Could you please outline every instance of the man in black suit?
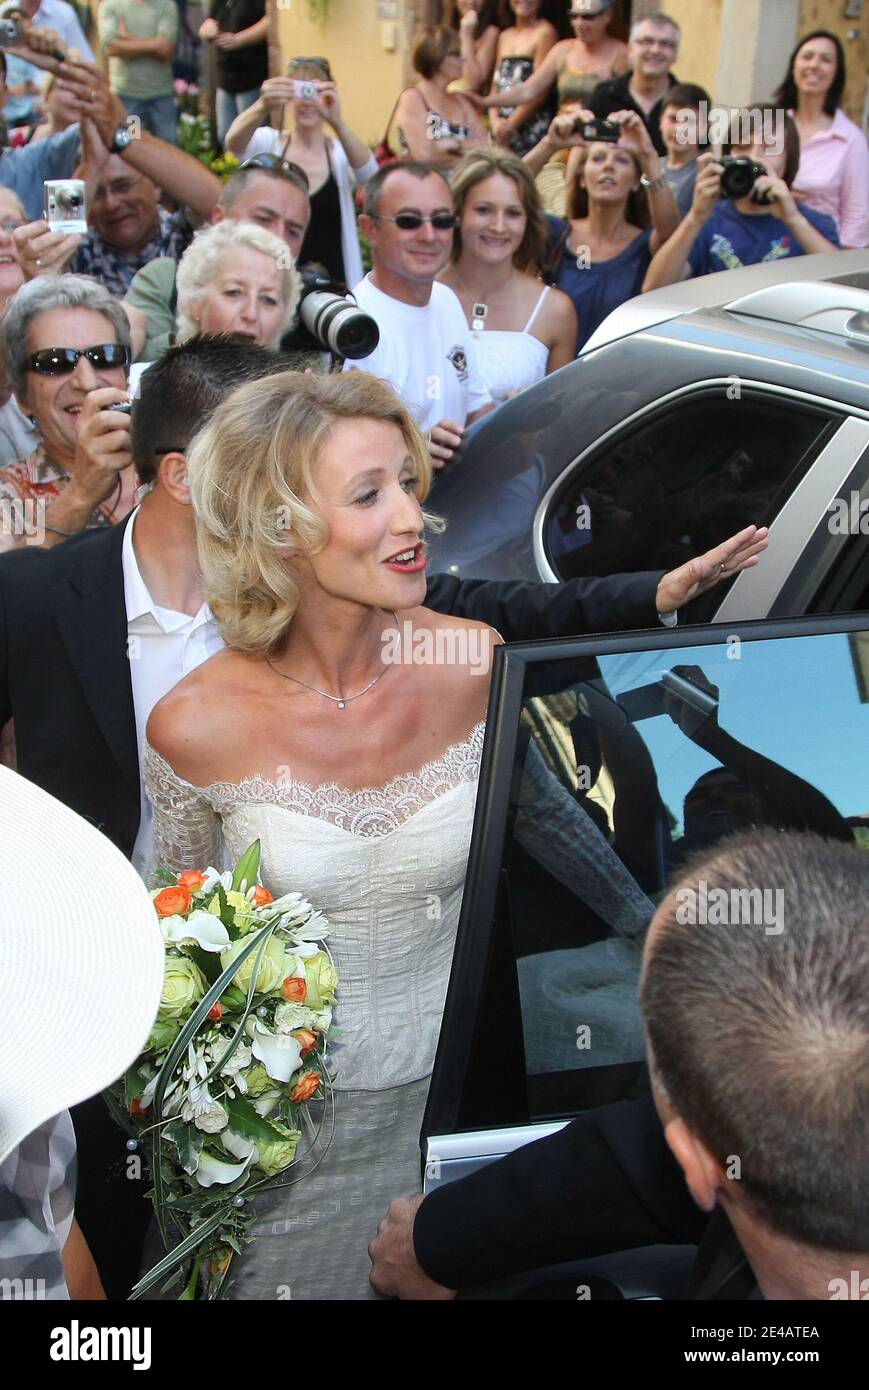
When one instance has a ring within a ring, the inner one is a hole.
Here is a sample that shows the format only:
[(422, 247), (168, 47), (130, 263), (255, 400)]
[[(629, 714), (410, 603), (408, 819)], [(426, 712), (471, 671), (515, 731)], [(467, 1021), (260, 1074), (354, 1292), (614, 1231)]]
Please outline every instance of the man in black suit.
[[(641, 994), (654, 1098), (601, 1107), (558, 1132), (426, 1197), (395, 1201), (371, 1246), (373, 1285), (382, 1293), (411, 1298), (441, 1298), (547, 1266), (662, 1242), (700, 1245), (684, 1297), (703, 1300), (847, 1298), (869, 1290), (869, 1208), (865, 1196), (869, 1154), (869, 939), (866, 930), (869, 858), (862, 850), (813, 836), (768, 831), (725, 841), (685, 870), (657, 911), (646, 939)], [(780, 894), (769, 917), (763, 892)]]
[[(142, 784), (139, 755), (149, 710), (184, 674), (222, 645), (213, 621), (203, 604), (185, 459), (186, 446), (226, 394), (241, 383), (292, 367), (293, 362), (243, 340), (198, 338), (172, 349), (143, 376), (140, 396), (133, 408), (131, 438), (136, 473), (149, 491), (128, 520), (112, 529), (86, 532), (50, 550), (25, 549), (0, 558), (0, 727), (14, 717), (19, 771), (98, 826), (143, 870), (150, 865), (150, 810)], [(722, 577), (721, 568), (753, 564), (766, 539), (752, 528), (690, 564), (663, 576), (658, 572), (546, 585), (473, 581), (440, 574), (429, 581), (426, 603), (440, 611), (487, 621), (511, 641), (650, 626)], [(79, 1111), (80, 1174), (78, 1215), (110, 1297), (124, 1297), (137, 1268), (147, 1208), (123, 1176), (123, 1143), (98, 1097)]]

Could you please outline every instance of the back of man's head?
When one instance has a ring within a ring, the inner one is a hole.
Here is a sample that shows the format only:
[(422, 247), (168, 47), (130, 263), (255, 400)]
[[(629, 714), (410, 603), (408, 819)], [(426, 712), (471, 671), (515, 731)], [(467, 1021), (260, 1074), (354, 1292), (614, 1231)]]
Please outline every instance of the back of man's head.
[(294, 369), (297, 364), (292, 355), (270, 351), (244, 338), (230, 335), (214, 336), (198, 335), (171, 349), (142, 375), (140, 393), (134, 402), (131, 418), (131, 444), (134, 465), (141, 482), (147, 485), (155, 480), (161, 457), (185, 449), (216, 408), (235, 387), (277, 372)]
[(766, 832), (725, 841), (690, 866), (657, 912), (647, 948), (641, 999), (655, 1077), (663, 1097), (729, 1177), (739, 1178), (727, 1191), (771, 1232), (820, 1251), (869, 1252), (869, 852), (812, 836)]

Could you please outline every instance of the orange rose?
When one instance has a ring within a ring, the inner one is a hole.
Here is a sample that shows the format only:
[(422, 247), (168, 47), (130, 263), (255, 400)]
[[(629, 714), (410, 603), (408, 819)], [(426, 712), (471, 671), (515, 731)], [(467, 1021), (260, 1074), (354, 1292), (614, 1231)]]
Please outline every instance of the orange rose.
[(290, 1094), (290, 1101), (297, 1103), (307, 1101), (316, 1093), (320, 1085), (320, 1074), (314, 1071), (310, 1071), (303, 1074), (300, 1080)]
[(224, 1247), (214, 1252), (209, 1262), (209, 1269), (212, 1274), (223, 1274), (228, 1269), (233, 1253), (230, 1248)]
[(217, 1001), (208, 1013), (207, 1018), (211, 1021), (220, 1022), (222, 1017), (222, 1005)]
[(307, 993), (307, 980), (304, 978), (290, 977), (286, 977), (282, 984), (281, 991), (285, 999), (292, 1002), (303, 1003)]
[(155, 909), (161, 917), (188, 913), (192, 902), (192, 896), (186, 887), (180, 885), (176, 887), (167, 887), (157, 894), (153, 901)]
[(274, 895), (267, 889), (261, 885), (256, 885), (254, 889), (253, 898), (254, 905), (257, 907), (263, 907), (274, 901)]
[(293, 1032), (292, 1036), (299, 1042), (301, 1050), (302, 1058), (316, 1047), (318, 1039), (317, 1034), (311, 1030), (305, 1029), (301, 1029)]
[(186, 871), (178, 875), (178, 885), (186, 889), (191, 893), (196, 893), (201, 889), (206, 880), (206, 876), (202, 871), (194, 870), (192, 871)]

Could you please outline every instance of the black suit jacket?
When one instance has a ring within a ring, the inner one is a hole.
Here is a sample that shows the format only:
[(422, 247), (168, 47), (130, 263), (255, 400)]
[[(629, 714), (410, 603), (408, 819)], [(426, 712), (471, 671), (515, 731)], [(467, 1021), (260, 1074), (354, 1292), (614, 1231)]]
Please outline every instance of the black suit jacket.
[(583, 1115), (552, 1136), (527, 1145), (463, 1179), (435, 1189), (420, 1206), (414, 1224), (414, 1244), (418, 1261), (433, 1280), (460, 1291), (495, 1283), (532, 1270), (658, 1243), (699, 1245), (698, 1255), (684, 1296), (689, 1299), (738, 1300), (757, 1296), (754, 1276), (724, 1214), (718, 1209), (710, 1218), (695, 1205), (665, 1139), (651, 1097), (608, 1105)]
[[(122, 558), (125, 523), (111, 529), (87, 531), (50, 550), (26, 549), (0, 556), (0, 727), (13, 717), (19, 771), (97, 826), (128, 856), (132, 853), (140, 818), (139, 756), (128, 654)], [(437, 610), (490, 622), (510, 641), (602, 630), (650, 626), (656, 622), (654, 598), (659, 572), (555, 585), (462, 581), (450, 576), (434, 576), (425, 601)], [(124, 1141), (99, 1097), (73, 1109), (79, 1152), (77, 1214), (110, 1297), (124, 1298), (136, 1277), (149, 1213), (138, 1182), (127, 1180)]]

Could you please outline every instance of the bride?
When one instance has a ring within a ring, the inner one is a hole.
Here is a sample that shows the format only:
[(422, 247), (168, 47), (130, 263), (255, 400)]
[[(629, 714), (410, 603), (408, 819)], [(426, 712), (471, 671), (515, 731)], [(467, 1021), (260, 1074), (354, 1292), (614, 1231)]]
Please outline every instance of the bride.
[[(301, 890), (331, 921), (329, 943), (340, 973), (339, 1038), (331, 1048), (338, 1105), (334, 1140), (323, 1164), (303, 1183), (266, 1194), (257, 1203), (256, 1241), (239, 1260), (230, 1293), (240, 1298), (331, 1299), (369, 1297), (367, 1244), (392, 1196), (420, 1185), (418, 1137), (446, 991), (471, 833), (489, 683), (479, 647), (500, 642), (493, 629), (422, 608), (426, 590), (423, 504), (431, 482), (431, 462), (421, 434), (391, 388), (365, 372), (329, 377), (285, 373), (237, 389), (190, 448), (188, 460), (205, 594), (227, 647), (183, 679), (154, 709), (148, 725), (143, 767), (153, 807), (157, 863), (177, 871), (236, 857), (257, 837), (262, 843), (262, 880), (275, 894)], [(668, 611), (733, 570), (752, 564), (766, 542), (752, 528), (660, 581), (658, 605)], [(402, 652), (447, 650), (451, 659), (424, 665), (390, 661), (399, 629)], [(590, 852), (621, 866), (597, 831)]]
[[(492, 629), (423, 609), (426, 586), (422, 507), (432, 477), (425, 443), (392, 389), (366, 373), (336, 377), (278, 375), (242, 388), (224, 404), (188, 454), (205, 593), (227, 646), (160, 701), (149, 721), (144, 765), (154, 807), (156, 862), (176, 870), (221, 863), (221, 833), (231, 858), (259, 836), (262, 843), (262, 880), (275, 894), (301, 890), (330, 920), (330, 946), (342, 977), (332, 1057), (338, 1095), (336, 1131), (328, 1158), (312, 1178), (259, 1200), (255, 1244), (239, 1262), (234, 1297), (273, 1298), (288, 1284), (292, 1298), (367, 1298), (367, 1245), (389, 1196), (419, 1182), (418, 1137), (448, 978), (470, 838), (489, 682), (480, 676), (480, 644), (499, 641)], [(467, 629), (465, 647), (475, 664), (383, 664), (407, 622), (416, 630)]]

